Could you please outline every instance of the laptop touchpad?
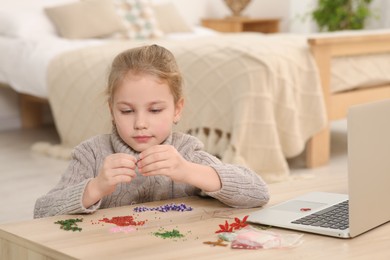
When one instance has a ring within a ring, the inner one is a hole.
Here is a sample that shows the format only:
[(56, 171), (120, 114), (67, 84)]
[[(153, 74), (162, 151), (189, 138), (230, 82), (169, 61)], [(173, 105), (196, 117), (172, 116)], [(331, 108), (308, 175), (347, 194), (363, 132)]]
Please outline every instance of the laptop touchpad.
[(327, 205), (328, 204), (315, 202), (309, 201), (293, 200), (285, 203), (280, 204), (271, 208), (274, 210), (288, 211), (297, 212), (306, 211), (310, 211), (318, 209)]

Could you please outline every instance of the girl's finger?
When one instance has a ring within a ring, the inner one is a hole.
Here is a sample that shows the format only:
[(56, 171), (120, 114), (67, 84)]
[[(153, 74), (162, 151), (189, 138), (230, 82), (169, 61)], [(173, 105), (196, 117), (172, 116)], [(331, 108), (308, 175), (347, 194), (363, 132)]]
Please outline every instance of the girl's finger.
[(115, 177), (116, 181), (117, 184), (122, 183), (128, 183), (132, 181), (133, 177), (128, 175), (118, 175)]
[(120, 168), (124, 167), (127, 168), (134, 169), (136, 165), (136, 158), (130, 155), (124, 154), (115, 154), (109, 158), (108, 159), (107, 163), (109, 168)]
[(131, 177), (135, 177), (136, 175), (135, 171), (127, 168), (121, 167), (123, 168), (117, 168), (112, 170), (111, 172), (111, 176), (114, 177), (122, 175), (130, 176)]
[(154, 146), (153, 146), (140, 153), (139, 157), (141, 161), (142, 160), (149, 157), (154, 156), (156, 154), (163, 154), (167, 152), (169, 150), (167, 145), (156, 145)]

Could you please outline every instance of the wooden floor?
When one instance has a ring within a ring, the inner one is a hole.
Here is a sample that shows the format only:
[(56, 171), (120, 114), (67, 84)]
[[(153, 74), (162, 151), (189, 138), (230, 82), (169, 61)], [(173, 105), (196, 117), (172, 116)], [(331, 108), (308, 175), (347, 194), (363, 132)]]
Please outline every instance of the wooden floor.
[[(50, 158), (40, 154), (35, 153), (31, 151), (31, 145), (39, 141), (45, 141), (53, 143), (59, 143), (59, 138), (53, 126), (48, 126), (40, 129), (4, 131), (0, 132), (0, 223), (11, 222), (32, 219), (32, 214), (34, 205), (37, 198), (50, 190), (58, 181), (62, 172), (66, 169), (68, 162), (63, 160)], [(331, 141), (331, 159), (328, 165), (314, 169), (308, 169), (304, 168), (304, 158), (300, 157), (290, 160), (291, 172), (292, 177), (306, 177), (323, 171), (342, 172), (347, 171), (347, 146), (346, 123), (343, 119), (332, 124)]]

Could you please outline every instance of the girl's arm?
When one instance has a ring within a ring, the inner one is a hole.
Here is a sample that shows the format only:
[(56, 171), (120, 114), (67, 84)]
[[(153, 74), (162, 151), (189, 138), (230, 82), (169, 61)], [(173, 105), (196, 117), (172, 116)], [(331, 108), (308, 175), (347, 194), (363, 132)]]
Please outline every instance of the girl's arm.
[(99, 207), (99, 203), (87, 208), (83, 207), (82, 203), (82, 199), (85, 188), (89, 182), (94, 176), (94, 161), (91, 161), (92, 156), (86, 156), (87, 151), (84, 146), (79, 146), (74, 151), (72, 155), (72, 159), (69, 164), (68, 167), (55, 187), (46, 194), (37, 199), (34, 209), (34, 218), (38, 218), (57, 215), (80, 213), (90, 213), (95, 211)]
[(186, 183), (192, 185), (201, 189), (209, 195), (232, 207), (256, 207), (261, 206), (267, 203), (269, 199), (268, 189), (264, 181), (255, 173), (246, 167), (235, 165), (222, 163), (219, 159), (199, 149), (196, 145), (191, 149), (187, 149), (183, 157), (172, 145), (158, 145), (148, 149), (140, 154), (141, 161), (138, 164), (140, 172), (143, 176), (162, 175), (170, 177), (173, 181)]

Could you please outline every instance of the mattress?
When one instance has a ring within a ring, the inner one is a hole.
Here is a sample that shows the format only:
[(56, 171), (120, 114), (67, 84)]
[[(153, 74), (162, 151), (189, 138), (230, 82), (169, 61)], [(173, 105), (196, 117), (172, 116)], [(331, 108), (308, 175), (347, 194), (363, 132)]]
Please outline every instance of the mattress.
[(382, 54), (376, 54), (344, 57), (336, 58), (331, 61), (331, 80), (330, 84), (332, 93), (340, 92), (359, 88), (363, 88), (382, 85), (390, 83), (390, 53), (386, 53)]

